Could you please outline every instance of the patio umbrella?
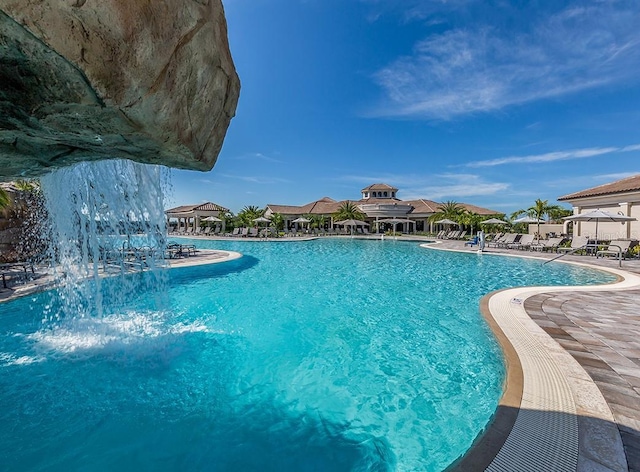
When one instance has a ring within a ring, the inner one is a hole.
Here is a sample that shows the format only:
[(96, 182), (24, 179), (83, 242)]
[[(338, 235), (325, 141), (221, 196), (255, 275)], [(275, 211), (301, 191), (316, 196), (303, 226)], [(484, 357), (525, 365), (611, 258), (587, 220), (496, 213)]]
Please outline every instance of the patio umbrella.
[(513, 224), (524, 223), (544, 223), (545, 221), (541, 219), (534, 218), (527, 215), (524, 216), (516, 219), (512, 221)]
[(221, 219), (214, 216), (208, 216), (210, 217), (203, 218), (202, 221), (211, 222), (219, 222), (223, 221)]
[(480, 222), (480, 224), (488, 224), (505, 225), (509, 224), (508, 222), (501, 220), (497, 218), (490, 218), (490, 219)]
[(365, 222), (360, 220), (349, 219), (347, 220), (339, 221), (333, 224), (339, 225), (346, 226), (369, 226), (369, 224)]
[(270, 219), (261, 216), (252, 220), (256, 223), (270, 223), (271, 221)]
[(598, 240), (598, 224), (600, 221), (609, 222), (619, 222), (623, 223), (629, 221), (636, 221), (636, 218), (623, 215), (610, 213), (602, 210), (597, 209), (589, 212), (565, 217), (562, 219), (570, 221), (595, 221), (596, 225), (595, 230), (595, 239)]
[(347, 226), (351, 226), (351, 234), (353, 237), (353, 228), (357, 226), (369, 226), (369, 224), (360, 220), (349, 219), (345, 220), (339, 221), (335, 223), (336, 225)]
[(434, 222), (437, 224), (452, 225), (458, 225), (458, 223), (452, 220), (448, 219), (445, 218)]
[(303, 217), (299, 217), (294, 220), (292, 220), (292, 223), (308, 223), (311, 221), (308, 219)]

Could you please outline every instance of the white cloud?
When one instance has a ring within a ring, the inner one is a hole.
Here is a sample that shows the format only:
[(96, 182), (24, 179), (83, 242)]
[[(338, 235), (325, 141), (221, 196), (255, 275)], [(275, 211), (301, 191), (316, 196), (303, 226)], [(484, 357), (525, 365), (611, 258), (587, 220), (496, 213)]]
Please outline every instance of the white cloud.
[(276, 177), (266, 176), (235, 175), (231, 174), (219, 174), (220, 176), (225, 178), (238, 180), (254, 184), (264, 185), (265, 184), (277, 184), (290, 183), (290, 181), (286, 179)]
[(465, 166), (475, 168), (496, 166), (510, 164), (544, 163), (556, 161), (586, 158), (618, 152), (628, 152), (640, 150), (640, 145), (630, 145), (623, 147), (614, 147), (588, 148), (565, 151), (557, 151), (534, 155), (520, 156), (511, 156), (493, 159), (468, 162)]
[(532, 19), (528, 29), (514, 28), (510, 30), (476, 22), (430, 36), (416, 44), (410, 56), (402, 57), (376, 73), (373, 77), (385, 92), (386, 102), (372, 114), (379, 116), (407, 116), (434, 119), (448, 119), (459, 115), (496, 110), (509, 106), (577, 92), (608, 84), (632, 80), (640, 73), (640, 10), (630, 2), (595, 2), (586, 7), (569, 8)]
[(402, 191), (402, 198), (406, 200), (418, 199), (420, 198), (438, 201), (447, 199), (462, 200), (468, 197), (496, 195), (509, 189), (510, 185), (504, 182), (488, 182), (478, 175), (470, 174), (439, 174), (424, 178), (421, 185), (407, 188)]

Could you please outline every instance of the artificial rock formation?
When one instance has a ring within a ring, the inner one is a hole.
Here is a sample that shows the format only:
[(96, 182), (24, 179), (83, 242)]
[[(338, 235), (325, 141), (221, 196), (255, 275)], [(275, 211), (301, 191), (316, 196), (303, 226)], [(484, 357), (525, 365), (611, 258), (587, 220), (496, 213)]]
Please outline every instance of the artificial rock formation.
[(85, 160), (120, 158), (195, 170), (210, 170), (215, 163), (231, 119), (235, 113), (240, 87), (228, 47), (226, 25), (221, 0), (0, 0), (0, 180), (40, 175), (50, 169)]

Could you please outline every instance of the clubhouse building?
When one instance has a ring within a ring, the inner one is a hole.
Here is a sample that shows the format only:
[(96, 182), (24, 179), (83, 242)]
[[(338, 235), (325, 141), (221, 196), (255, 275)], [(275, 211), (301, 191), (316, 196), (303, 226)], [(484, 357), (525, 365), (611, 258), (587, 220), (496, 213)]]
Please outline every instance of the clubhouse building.
[[(377, 183), (361, 189), (361, 198), (357, 200), (346, 200), (338, 201), (327, 197), (299, 206), (268, 204), (266, 208), (265, 217), (269, 217), (275, 213), (281, 214), (285, 220), (285, 227), (290, 228), (294, 225), (293, 221), (299, 218), (311, 215), (321, 215), (325, 217), (327, 228), (334, 228), (333, 216), (345, 203), (349, 202), (357, 206), (361, 212), (366, 215), (365, 221), (369, 224), (373, 231), (379, 227), (381, 231), (388, 229), (395, 229), (400, 232), (407, 233), (435, 231), (435, 223), (429, 222), (429, 218), (440, 211), (440, 203), (426, 199), (408, 200), (401, 200), (396, 197), (398, 189), (387, 184)], [(466, 210), (483, 216), (502, 215), (500, 212), (465, 203), (458, 204)]]

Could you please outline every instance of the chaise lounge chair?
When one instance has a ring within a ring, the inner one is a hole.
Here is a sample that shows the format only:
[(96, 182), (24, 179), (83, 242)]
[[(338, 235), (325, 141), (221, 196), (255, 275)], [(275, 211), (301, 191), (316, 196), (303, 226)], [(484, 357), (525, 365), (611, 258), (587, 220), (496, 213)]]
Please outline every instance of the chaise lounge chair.
[(586, 236), (573, 236), (570, 247), (558, 247), (557, 250), (558, 253), (567, 253), (572, 252), (584, 247), (588, 244), (589, 238)]
[(629, 250), (630, 249), (637, 244), (637, 241), (629, 240), (612, 240), (606, 249), (597, 251), (596, 256), (597, 258), (607, 256), (614, 256), (624, 260)]

